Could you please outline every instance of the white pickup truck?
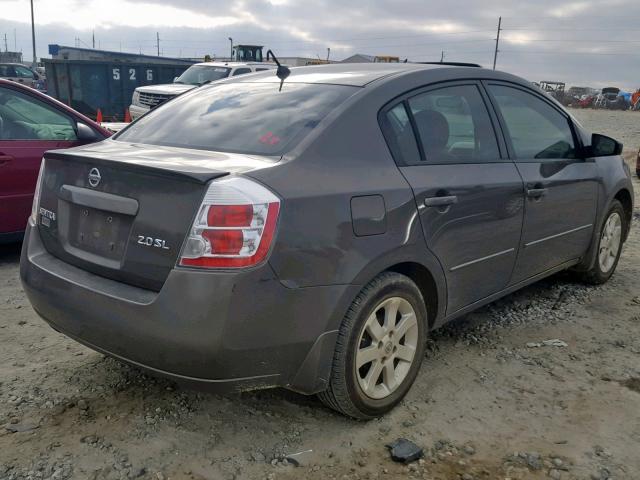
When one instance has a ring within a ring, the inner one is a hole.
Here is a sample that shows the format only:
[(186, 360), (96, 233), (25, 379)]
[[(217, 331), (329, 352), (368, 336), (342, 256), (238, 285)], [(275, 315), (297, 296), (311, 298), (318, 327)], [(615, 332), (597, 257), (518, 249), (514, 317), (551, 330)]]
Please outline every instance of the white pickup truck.
[(129, 110), (132, 120), (135, 120), (162, 103), (174, 97), (208, 82), (224, 79), (228, 77), (261, 71), (276, 68), (273, 64), (253, 62), (208, 62), (195, 64), (190, 67), (171, 84), (144, 86), (136, 88), (133, 94)]

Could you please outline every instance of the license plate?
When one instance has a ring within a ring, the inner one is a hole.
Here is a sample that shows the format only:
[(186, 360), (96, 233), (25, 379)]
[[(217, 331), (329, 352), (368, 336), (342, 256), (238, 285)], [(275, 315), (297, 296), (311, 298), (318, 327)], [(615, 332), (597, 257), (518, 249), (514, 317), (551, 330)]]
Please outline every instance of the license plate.
[(121, 215), (76, 205), (72, 209), (72, 220), (69, 238), (72, 245), (77, 248), (111, 259), (119, 259), (123, 255), (130, 222), (128, 218)]

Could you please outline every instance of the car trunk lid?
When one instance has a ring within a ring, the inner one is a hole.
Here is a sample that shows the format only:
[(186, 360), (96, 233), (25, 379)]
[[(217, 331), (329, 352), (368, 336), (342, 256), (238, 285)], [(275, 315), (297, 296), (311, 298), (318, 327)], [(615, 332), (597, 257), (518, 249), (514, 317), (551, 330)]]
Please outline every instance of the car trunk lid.
[(175, 267), (182, 244), (203, 198), (209, 181), (233, 173), (239, 173), (273, 164), (273, 159), (242, 155), (105, 141), (91, 146), (47, 153), (38, 214), (38, 226), (45, 248), (53, 255), (70, 264), (99, 275), (143, 288), (159, 291), (171, 269)]

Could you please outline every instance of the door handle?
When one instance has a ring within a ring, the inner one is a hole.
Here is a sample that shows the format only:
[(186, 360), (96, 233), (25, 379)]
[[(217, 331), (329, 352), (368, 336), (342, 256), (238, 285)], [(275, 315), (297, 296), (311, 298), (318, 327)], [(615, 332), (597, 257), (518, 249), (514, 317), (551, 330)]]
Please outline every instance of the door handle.
[(546, 195), (548, 189), (546, 188), (530, 188), (532, 189), (527, 189), (527, 196), (531, 198), (540, 198)]
[(1, 153), (0, 154), (0, 166), (7, 164), (14, 160), (14, 158), (13, 157), (9, 155), (5, 155)]
[(427, 207), (434, 207), (449, 206), (457, 203), (458, 199), (456, 195), (452, 196), (443, 196), (429, 197), (424, 199), (424, 205)]

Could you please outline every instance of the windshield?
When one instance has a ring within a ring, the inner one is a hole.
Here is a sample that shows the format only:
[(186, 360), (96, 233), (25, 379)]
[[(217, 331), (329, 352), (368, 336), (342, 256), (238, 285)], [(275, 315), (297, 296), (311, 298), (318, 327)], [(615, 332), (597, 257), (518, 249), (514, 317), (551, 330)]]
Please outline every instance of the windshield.
[(148, 113), (114, 138), (128, 142), (262, 155), (280, 155), (292, 148), (305, 136), (332, 110), (357, 91), (357, 87), (337, 85), (284, 83), (281, 92), (277, 83), (234, 82), (210, 85), (186, 93)]
[(194, 85), (200, 85), (206, 82), (218, 80), (228, 77), (229, 73), (231, 69), (226, 67), (202, 66), (191, 66), (179, 77), (175, 81), (174, 83), (178, 83)]

